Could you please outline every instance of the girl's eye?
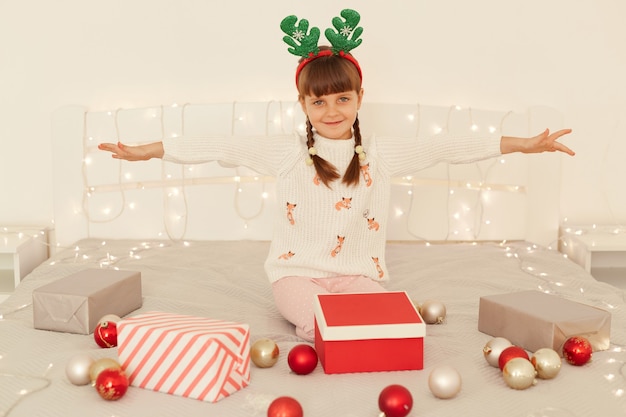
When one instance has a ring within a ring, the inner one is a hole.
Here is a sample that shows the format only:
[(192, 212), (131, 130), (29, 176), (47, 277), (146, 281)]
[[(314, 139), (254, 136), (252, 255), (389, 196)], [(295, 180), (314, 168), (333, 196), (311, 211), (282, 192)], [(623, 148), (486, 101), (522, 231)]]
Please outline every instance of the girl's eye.
[(341, 97), (339, 100), (339, 101), (344, 102), (350, 101), (349, 100), (349, 98), (347, 97)]
[(312, 103), (317, 106), (318, 105), (320, 105), (324, 102), (321, 100), (316, 100)]

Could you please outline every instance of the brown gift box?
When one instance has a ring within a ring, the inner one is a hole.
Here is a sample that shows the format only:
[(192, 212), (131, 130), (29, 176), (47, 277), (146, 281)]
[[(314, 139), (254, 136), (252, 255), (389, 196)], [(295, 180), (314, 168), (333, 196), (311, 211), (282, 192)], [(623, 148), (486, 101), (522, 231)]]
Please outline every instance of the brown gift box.
[(552, 348), (560, 354), (564, 343), (570, 336), (582, 336), (589, 340), (594, 351), (609, 349), (610, 337), (610, 327), (611, 317), (609, 312), (595, 307), (568, 300), (559, 296), (549, 294), (533, 290), (527, 291), (480, 297), (479, 310), (478, 330), (495, 337), (504, 337), (514, 344), (532, 352), (542, 348)]
[(135, 271), (128, 271), (108, 269), (87, 269), (34, 289), (32, 294), (33, 300), (34, 328), (38, 329), (83, 334), (91, 334), (102, 317), (108, 314), (113, 314), (121, 317), (141, 307), (142, 303), (141, 272)]

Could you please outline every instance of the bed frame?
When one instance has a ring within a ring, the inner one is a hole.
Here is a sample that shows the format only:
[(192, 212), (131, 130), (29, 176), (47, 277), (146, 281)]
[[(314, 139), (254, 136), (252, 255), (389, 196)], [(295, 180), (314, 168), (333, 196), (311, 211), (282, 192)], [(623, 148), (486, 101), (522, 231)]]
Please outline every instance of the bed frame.
[[(53, 247), (67, 247), (82, 237), (193, 240), (270, 240), (272, 227), (270, 214), (275, 207), (274, 178), (261, 176), (246, 168), (221, 165), (215, 162), (184, 166), (155, 160), (131, 163), (112, 159), (109, 154), (96, 149), (99, 143), (120, 140), (128, 144), (139, 144), (173, 136), (256, 135), (263, 136), (286, 133), (303, 128), (304, 118), (298, 103), (271, 101), (172, 105), (104, 110), (73, 106), (63, 107), (54, 112), (52, 121), (55, 230), (51, 238)], [(389, 224), (388, 240), (464, 241), (485, 240), (527, 240), (547, 246), (557, 241), (559, 218), (560, 157), (554, 154), (530, 155), (513, 154), (465, 165), (440, 164), (411, 176), (394, 179)], [(389, 103), (364, 103), (360, 112), (363, 133), (411, 138), (445, 131), (462, 134), (491, 131), (513, 136), (533, 136), (547, 127), (553, 130), (563, 127), (562, 115), (549, 107), (533, 107), (522, 113), (505, 110), (481, 110), (468, 107)]]

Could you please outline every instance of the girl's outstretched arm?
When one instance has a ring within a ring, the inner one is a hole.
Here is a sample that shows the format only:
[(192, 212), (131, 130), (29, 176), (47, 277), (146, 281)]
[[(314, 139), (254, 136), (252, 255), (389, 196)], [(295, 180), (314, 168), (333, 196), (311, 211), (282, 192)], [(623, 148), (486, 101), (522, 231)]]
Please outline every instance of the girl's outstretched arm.
[(117, 144), (109, 143), (103, 143), (98, 145), (98, 149), (111, 152), (113, 158), (131, 161), (137, 161), (148, 160), (154, 158), (162, 158), (164, 154), (164, 150), (162, 142), (157, 142), (136, 146), (128, 146), (119, 142)]
[(501, 139), (501, 144), (500, 148), (503, 155), (504, 154), (515, 152), (530, 153), (553, 152), (558, 151), (563, 152), (569, 155), (575, 155), (574, 151), (569, 148), (558, 141), (558, 139), (567, 134), (571, 133), (572, 129), (564, 129), (551, 133), (547, 128), (545, 131), (533, 137), (528, 138), (524, 138), (503, 136)]

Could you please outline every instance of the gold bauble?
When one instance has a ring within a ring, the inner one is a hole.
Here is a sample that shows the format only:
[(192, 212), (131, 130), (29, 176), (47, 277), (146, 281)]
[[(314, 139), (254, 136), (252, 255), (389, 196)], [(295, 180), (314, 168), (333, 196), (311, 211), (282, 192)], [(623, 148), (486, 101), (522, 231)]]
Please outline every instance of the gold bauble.
[(261, 338), (253, 343), (250, 349), (250, 354), (252, 362), (259, 368), (265, 368), (272, 367), (278, 360), (280, 350), (277, 344), (269, 338)]
[(535, 368), (537, 373), (537, 376), (542, 379), (551, 379), (557, 376), (561, 367), (561, 359), (558, 353), (554, 350), (550, 348), (543, 348), (536, 351), (531, 358), (531, 362)]
[(535, 384), (536, 382), (536, 372), (534, 367), (528, 359), (516, 357), (507, 361), (507, 362), (503, 369), (502, 373), (505, 381), (509, 387), (519, 390), (523, 390)]
[(441, 302), (436, 300), (427, 300), (420, 305), (419, 310), (421, 316), (426, 324), (439, 324), (443, 323), (446, 317), (446, 309), (445, 305)]

